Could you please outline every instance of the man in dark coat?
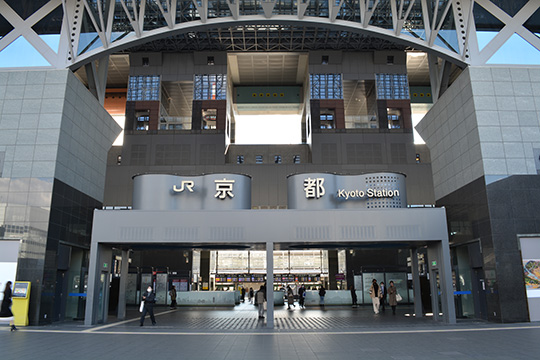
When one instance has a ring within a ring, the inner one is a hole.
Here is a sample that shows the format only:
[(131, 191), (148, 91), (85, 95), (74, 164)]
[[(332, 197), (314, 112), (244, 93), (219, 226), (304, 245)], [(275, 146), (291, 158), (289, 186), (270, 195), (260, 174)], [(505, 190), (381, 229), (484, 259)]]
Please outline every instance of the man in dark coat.
[(357, 302), (357, 298), (356, 291), (353, 285), (351, 285), (350, 288), (352, 302), (352, 306), (355, 307), (359, 306), (358, 305)]
[(144, 306), (141, 318), (140, 319), (140, 326), (143, 326), (145, 317), (147, 313), (149, 314), (152, 322), (152, 325), (156, 325), (156, 323), (154, 315), (154, 310), (153, 312), (155, 301), (156, 303), (155, 292), (154, 294), (153, 289), (150, 285), (147, 289), (147, 292), (143, 294), (142, 299), (144, 302)]

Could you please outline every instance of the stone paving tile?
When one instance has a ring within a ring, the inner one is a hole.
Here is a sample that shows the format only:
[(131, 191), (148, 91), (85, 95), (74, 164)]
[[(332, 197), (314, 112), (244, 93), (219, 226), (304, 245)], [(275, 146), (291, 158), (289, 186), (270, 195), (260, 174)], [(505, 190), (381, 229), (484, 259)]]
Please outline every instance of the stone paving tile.
[(540, 353), (540, 323), (502, 325), (475, 321), (460, 321), (456, 326), (437, 323), (429, 319), (418, 319), (403, 316), (408, 309), (403, 308), (398, 316), (375, 316), (366, 308), (352, 310), (348, 308), (337, 308), (327, 310), (311, 309), (301, 312), (276, 311), (276, 325), (281, 318), (284, 327), (272, 330), (264, 328), (264, 323), (254, 322), (252, 308), (239, 307), (238, 309), (181, 309), (171, 312), (166, 308), (159, 309), (158, 326), (138, 327), (137, 310), (129, 309), (128, 316), (131, 321), (86, 328), (79, 323), (67, 323), (21, 329), (17, 332), (10, 332), (7, 326), (0, 327), (0, 342), (1, 360), (23, 359), (61, 360), (65, 358), (110, 360), (119, 360), (143, 357), (156, 358), (197, 360), (202, 359), (266, 360), (283, 359), (291, 360), (356, 359), (414, 360), (478, 359), (536, 359)]

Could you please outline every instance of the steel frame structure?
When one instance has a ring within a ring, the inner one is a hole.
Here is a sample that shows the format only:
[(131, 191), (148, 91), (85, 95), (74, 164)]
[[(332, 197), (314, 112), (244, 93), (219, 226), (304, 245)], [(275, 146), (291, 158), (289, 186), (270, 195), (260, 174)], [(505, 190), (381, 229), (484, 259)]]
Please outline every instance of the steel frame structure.
[[(21, 35), (55, 68), (78, 67), (93, 60), (123, 49), (182, 33), (194, 34), (199, 31), (221, 28), (230, 29), (240, 26), (243, 32), (256, 31), (256, 25), (282, 25), (332, 29), (364, 34), (424, 50), (456, 63), (478, 65), (484, 64), (515, 32), (540, 51), (540, 38), (522, 25), (540, 8), (540, 1), (530, 0), (512, 17), (489, 0), (332, 0), (328, 1), (304, 0), (73, 0), (58, 0), (40, 1), (45, 4), (24, 19), (4, 0), (0, 0), (0, 14), (13, 28), (0, 39), (0, 52)], [(479, 50), (472, 13), (473, 5), (482, 7), (504, 25), (487, 46)], [(48, 46), (33, 27), (55, 11), (59, 13), (60, 7), (62, 16), (61, 23), (55, 31), (61, 36), (58, 52)], [(453, 48), (442, 34), (445, 30), (455, 31), (458, 38), (457, 47)], [(271, 33), (271, 28), (266, 26), (265, 31)]]
[[(54, 68), (78, 68), (85, 65), (91, 90), (101, 100), (104, 94), (109, 54), (166, 39), (179, 45), (191, 42), (191, 49), (239, 51), (313, 50), (321, 43), (328, 48), (351, 48), (353, 41), (360, 47), (372, 38), (387, 43), (427, 51), (430, 56), (430, 71), (435, 95), (444, 91), (448, 79), (449, 62), (464, 66), (485, 64), (515, 33), (540, 51), (540, 38), (523, 25), (540, 9), (540, 2), (536, 0), (516, 2), (511, 6), (520, 8), (512, 16), (489, 0), (222, 0), (47, 0), (29, 1), (0, 0), (0, 13), (4, 27), (0, 32), (0, 52), (22, 35)], [(492, 40), (484, 48), (479, 46), (473, 8), (478, 6), (502, 25)], [(56, 52), (40, 37), (43, 33), (60, 35), (59, 46)], [(16, 10), (23, 3), (35, 10), (28, 16), (21, 16)], [(265, 40), (263, 46), (257, 43), (261, 39)]]

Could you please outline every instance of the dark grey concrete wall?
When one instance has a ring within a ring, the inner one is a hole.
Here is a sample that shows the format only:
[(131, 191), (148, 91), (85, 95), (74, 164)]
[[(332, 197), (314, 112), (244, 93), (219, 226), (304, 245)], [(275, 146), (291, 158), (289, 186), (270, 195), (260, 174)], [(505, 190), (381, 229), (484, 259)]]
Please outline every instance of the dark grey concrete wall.
[[(217, 133), (201, 134), (193, 134), (189, 132), (176, 132), (172, 134), (156, 134), (126, 135), (122, 152), (122, 165), (117, 164), (118, 148), (113, 148), (110, 153), (106, 183), (105, 198), (105, 206), (128, 206), (132, 204), (132, 175), (144, 173), (164, 173), (186, 175), (197, 175), (217, 172), (246, 174), (252, 176), (252, 207), (273, 208), (285, 208), (287, 204), (287, 176), (294, 173), (327, 172), (343, 174), (359, 174), (384, 171), (399, 172), (406, 175), (408, 204), (434, 204), (433, 184), (429, 153), (425, 145), (414, 145), (411, 133), (382, 134), (367, 132), (333, 132), (313, 134), (312, 153), (306, 145), (244, 146), (232, 146), (225, 156), (225, 135)], [(164, 144), (173, 146), (172, 162), (168, 165), (158, 164)], [(292, 155), (300, 154), (301, 164), (291, 163)], [(255, 155), (263, 154), (263, 164), (254, 164)], [(245, 164), (236, 164), (236, 157), (240, 154), (244, 155)], [(282, 155), (283, 164), (274, 164), (274, 155)], [(416, 163), (416, 154), (420, 154), (421, 162)]]
[(452, 244), (458, 245), (479, 239), (481, 247), (486, 286), (486, 296), (488, 317), (489, 321), (511, 322), (528, 321), (527, 303), (523, 275), (523, 268), (517, 234), (540, 234), (540, 176), (532, 175), (514, 175), (485, 186), (485, 177), (474, 181), (438, 201), (437, 206), (446, 206)]

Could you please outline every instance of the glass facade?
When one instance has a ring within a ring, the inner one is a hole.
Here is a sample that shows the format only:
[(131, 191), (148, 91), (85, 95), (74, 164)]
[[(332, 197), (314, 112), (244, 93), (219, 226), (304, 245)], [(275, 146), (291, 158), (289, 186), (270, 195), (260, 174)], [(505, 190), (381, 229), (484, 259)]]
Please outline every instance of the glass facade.
[(343, 95), (342, 74), (310, 74), (310, 78), (311, 90), (310, 94), (312, 99), (343, 99)]
[(194, 89), (193, 100), (226, 100), (227, 76), (223, 74), (198, 74), (194, 76)]
[[(325, 260), (324, 254), (327, 251), (315, 250), (307, 250), (305, 251), (300, 250), (296, 251), (274, 251), (274, 272), (277, 274), (320, 274), (327, 268), (327, 264), (323, 264)], [(266, 273), (266, 251), (218, 251), (216, 254), (216, 266), (212, 271), (218, 273), (226, 274), (235, 273), (243, 274), (244, 273)]]
[(376, 74), (376, 79), (377, 99), (402, 99), (400, 100), (410, 99), (409, 90), (408, 80), (406, 74)]
[(159, 101), (160, 97), (160, 76), (147, 75), (149, 76), (130, 76), (128, 86), (127, 101)]

